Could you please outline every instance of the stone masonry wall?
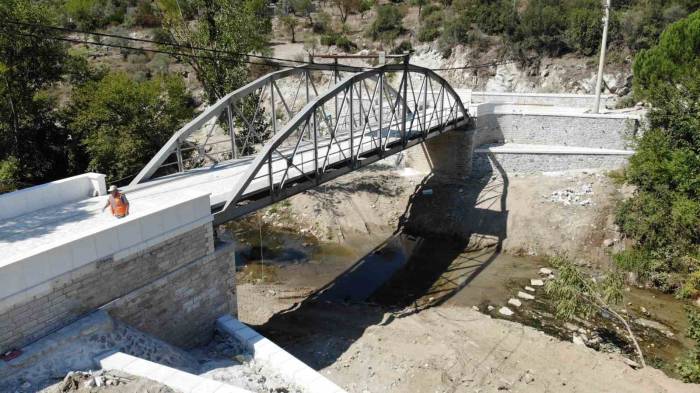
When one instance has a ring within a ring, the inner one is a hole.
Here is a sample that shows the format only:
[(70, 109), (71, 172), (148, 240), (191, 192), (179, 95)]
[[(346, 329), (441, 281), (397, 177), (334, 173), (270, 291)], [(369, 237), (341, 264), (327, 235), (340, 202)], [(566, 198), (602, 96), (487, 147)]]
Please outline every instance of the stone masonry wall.
[(508, 143), (554, 145), (599, 148), (624, 150), (631, 149), (632, 137), (636, 135), (638, 125), (636, 120), (621, 117), (567, 116), (558, 116), (534, 114), (488, 114), (477, 117), (477, 123), (478, 131), (476, 136), (475, 147), (488, 143)]
[(138, 329), (178, 346), (188, 348), (204, 344), (210, 340), (216, 319), (223, 315), (236, 314), (234, 246), (230, 243), (218, 244), (216, 250), (213, 254), (197, 260), (105, 306), (110, 315)]
[(160, 278), (164, 275), (214, 253), (213, 230), (211, 224), (207, 223), (150, 248), (117, 260), (112, 257), (90, 263), (64, 275), (54, 278), (46, 292), (14, 305), (7, 309), (0, 310), (0, 353), (14, 347), (20, 347), (41, 337), (75, 320), (81, 316)]
[(484, 174), (490, 174), (502, 171), (509, 173), (533, 173), (572, 170), (595, 169), (616, 169), (622, 167), (626, 164), (628, 156), (616, 155), (582, 155), (560, 154), (499, 153), (491, 154), (483, 152), (475, 152), (473, 163), (473, 173), (477, 175)]

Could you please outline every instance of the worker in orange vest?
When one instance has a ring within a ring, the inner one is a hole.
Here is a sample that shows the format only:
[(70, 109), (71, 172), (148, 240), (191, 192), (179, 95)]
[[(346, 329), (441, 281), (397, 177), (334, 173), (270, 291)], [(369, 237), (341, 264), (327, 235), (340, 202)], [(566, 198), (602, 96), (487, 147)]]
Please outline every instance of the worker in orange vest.
[(109, 196), (107, 202), (102, 209), (103, 213), (107, 207), (110, 207), (112, 213), (115, 217), (120, 218), (127, 216), (129, 213), (129, 203), (125, 195), (121, 193), (115, 185), (111, 185), (109, 189)]

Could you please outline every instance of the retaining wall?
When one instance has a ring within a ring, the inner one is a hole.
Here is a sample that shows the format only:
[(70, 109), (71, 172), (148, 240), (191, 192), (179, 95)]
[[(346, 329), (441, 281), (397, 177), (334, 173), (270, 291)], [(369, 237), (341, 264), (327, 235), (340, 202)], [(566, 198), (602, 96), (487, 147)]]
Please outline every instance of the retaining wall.
[(29, 343), (75, 320), (84, 314), (104, 306), (127, 323), (178, 345), (186, 345), (203, 341), (194, 336), (203, 324), (211, 323), (223, 313), (235, 312), (234, 287), (234, 254), (232, 246), (220, 246), (215, 253), (211, 223), (207, 223), (153, 246), (123, 258), (110, 257), (91, 262), (76, 270), (53, 278), (50, 288), (23, 301), (16, 302), (0, 311), (0, 352)]
[(639, 120), (636, 116), (624, 115), (598, 115), (582, 113), (561, 114), (532, 112), (515, 114), (511, 113), (485, 113), (481, 110), (477, 117), (477, 130), (475, 146), (493, 143), (508, 143), (554, 145), (628, 150), (633, 148), (633, 138), (637, 135), (639, 128)]

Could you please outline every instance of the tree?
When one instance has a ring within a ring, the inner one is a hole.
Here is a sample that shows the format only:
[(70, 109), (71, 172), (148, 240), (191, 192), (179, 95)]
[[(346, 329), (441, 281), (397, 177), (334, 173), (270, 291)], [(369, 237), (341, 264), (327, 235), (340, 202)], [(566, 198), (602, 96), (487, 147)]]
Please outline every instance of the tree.
[(687, 79), (696, 78), (700, 69), (700, 23), (700, 10), (669, 26), (662, 34), (657, 45), (647, 50), (643, 50), (637, 55), (633, 66), (635, 94), (639, 99), (648, 98), (662, 85), (676, 85)]
[(698, 275), (700, 268), (700, 81), (697, 77), (698, 63), (687, 51), (700, 44), (700, 13), (695, 13), (684, 20), (670, 26), (663, 34), (659, 44), (638, 54), (634, 67), (635, 73), (634, 94), (645, 98), (653, 105), (647, 116), (648, 128), (637, 142), (637, 147), (626, 171), (626, 180), (636, 188), (633, 196), (621, 203), (616, 213), (616, 221), (624, 234), (635, 241), (634, 247), (615, 256), (617, 263), (625, 269), (637, 272), (641, 278), (668, 292), (675, 291), (679, 297), (700, 295)]
[(557, 269), (557, 277), (547, 282), (545, 287), (546, 293), (554, 299), (557, 317), (564, 319), (571, 319), (575, 316), (586, 318), (599, 311), (608, 313), (620, 321), (625, 327), (638, 355), (642, 367), (646, 366), (643, 354), (635, 336), (627, 320), (611, 307), (615, 304), (619, 304), (622, 300), (622, 290), (623, 278), (619, 272), (612, 271), (603, 280), (595, 280), (586, 276), (570, 261), (562, 257), (555, 257), (550, 259), (550, 263)]
[(182, 79), (174, 77), (159, 77), (143, 82), (136, 82), (124, 73), (112, 73), (97, 81), (90, 81), (74, 89), (67, 112), (68, 125), (81, 142), (81, 146), (89, 159), (87, 169), (105, 173), (112, 182), (129, 177), (146, 164), (178, 128), (193, 117), (192, 99)]
[(292, 0), (291, 3), (292, 8), (295, 14), (302, 16), (307, 18), (310, 25), (313, 25), (313, 20), (311, 15), (314, 9), (313, 1), (309, 0)]
[(291, 37), (291, 42), (294, 43), (295, 41), (295, 30), (298, 25), (298, 21), (294, 15), (285, 15), (280, 18), (280, 21), (290, 33)]
[[(56, 99), (47, 91), (62, 80), (73, 62), (64, 43), (51, 39), (57, 35), (55, 31), (32, 27), (23, 27), (3, 22), (0, 26), (0, 178), (4, 190), (8, 191), (24, 184), (34, 184), (65, 176), (67, 172), (67, 156), (68, 132), (60, 125), (55, 111)], [(6, 0), (0, 3), (0, 20), (15, 20), (33, 24), (52, 25), (56, 23), (54, 12), (42, 3), (28, 0)]]
[(265, 0), (191, 0), (192, 6), (198, 9), (200, 17), (191, 23), (186, 21), (179, 9), (177, 2), (170, 0), (159, 0), (159, 6), (164, 14), (164, 26), (170, 34), (173, 42), (184, 46), (214, 49), (219, 52), (204, 51), (195, 49), (185, 50), (190, 56), (179, 56), (180, 60), (186, 62), (194, 69), (198, 79), (202, 83), (208, 102), (213, 103), (228, 93), (242, 86), (247, 81), (247, 54), (266, 51), (271, 31), (271, 24)]
[(333, 0), (334, 5), (335, 4), (339, 11), (342, 23), (345, 23), (349, 14), (359, 11), (361, 3), (361, 0)]

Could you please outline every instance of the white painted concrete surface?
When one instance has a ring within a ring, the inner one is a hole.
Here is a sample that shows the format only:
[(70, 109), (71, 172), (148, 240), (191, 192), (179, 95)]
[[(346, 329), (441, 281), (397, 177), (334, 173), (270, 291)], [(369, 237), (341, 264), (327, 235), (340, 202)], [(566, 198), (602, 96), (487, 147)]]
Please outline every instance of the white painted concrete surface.
[(41, 210), (10, 219), (0, 224), (0, 251), (2, 255), (0, 262), (0, 308), (50, 288), (54, 279), (94, 261), (113, 255), (120, 258), (157, 244), (168, 238), (172, 237), (212, 220), (208, 193), (194, 189), (165, 194), (129, 197), (131, 205), (131, 215), (118, 220), (107, 211), (101, 212), (107, 197), (96, 197)]
[(247, 390), (210, 379), (188, 373), (156, 363), (152, 362), (120, 352), (114, 352), (98, 357), (96, 360), (104, 370), (116, 370), (155, 381), (167, 386), (181, 393), (253, 393)]
[(285, 378), (302, 388), (309, 393), (348, 393), (337, 385), (266, 338), (259, 334), (230, 315), (225, 315), (217, 320), (217, 327), (222, 331), (232, 336), (242, 343), (252, 353), (255, 360), (266, 362)]
[(605, 149), (582, 147), (554, 145), (545, 145), (523, 144), (508, 143), (500, 145), (485, 145), (475, 149), (475, 153), (489, 153), (512, 154), (536, 154), (591, 155), (614, 155), (631, 156), (635, 152), (629, 150), (609, 149)]
[(56, 206), (71, 202), (77, 201), (106, 193), (105, 175), (96, 173), (86, 173), (81, 175), (71, 177), (40, 185), (0, 195), (0, 219), (7, 219), (52, 206)]

